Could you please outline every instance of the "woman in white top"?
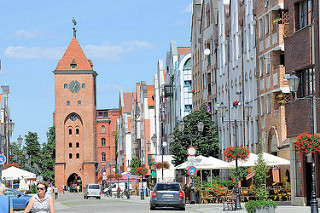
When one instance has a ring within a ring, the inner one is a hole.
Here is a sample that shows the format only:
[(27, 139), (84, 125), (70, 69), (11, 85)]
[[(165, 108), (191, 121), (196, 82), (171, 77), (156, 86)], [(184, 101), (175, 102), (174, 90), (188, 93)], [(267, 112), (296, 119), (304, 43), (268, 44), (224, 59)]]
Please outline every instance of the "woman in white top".
[(41, 181), (37, 183), (37, 187), (38, 193), (31, 198), (24, 212), (27, 213), (28, 213), (31, 209), (33, 213), (54, 213), (54, 202), (53, 198), (50, 193), (46, 193), (48, 188), (48, 186), (47, 182)]

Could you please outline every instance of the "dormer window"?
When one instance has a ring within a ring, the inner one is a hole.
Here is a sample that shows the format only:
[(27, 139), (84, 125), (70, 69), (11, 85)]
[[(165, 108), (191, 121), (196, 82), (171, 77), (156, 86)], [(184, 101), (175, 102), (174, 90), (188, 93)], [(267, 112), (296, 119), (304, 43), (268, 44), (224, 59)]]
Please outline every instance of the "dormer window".
[(74, 58), (73, 59), (70, 65), (71, 67), (71, 69), (74, 69), (72, 70), (76, 69), (77, 64)]

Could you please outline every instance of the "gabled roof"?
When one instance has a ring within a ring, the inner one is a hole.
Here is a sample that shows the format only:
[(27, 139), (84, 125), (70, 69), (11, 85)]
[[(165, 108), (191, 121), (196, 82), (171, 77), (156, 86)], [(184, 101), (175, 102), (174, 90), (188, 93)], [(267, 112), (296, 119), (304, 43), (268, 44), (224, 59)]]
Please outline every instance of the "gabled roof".
[[(93, 70), (93, 65), (91, 61), (92, 60), (88, 60), (80, 45), (75, 37), (74, 36), (63, 56), (59, 61), (55, 70)], [(71, 69), (71, 64), (75, 66), (76, 64), (75, 69)]]
[(148, 106), (154, 106), (154, 102), (153, 98), (154, 92), (154, 85), (147, 85), (147, 94), (148, 98), (147, 96), (148, 102)]
[(181, 55), (185, 55), (191, 52), (191, 47), (177, 47), (178, 57), (179, 60), (180, 56)]

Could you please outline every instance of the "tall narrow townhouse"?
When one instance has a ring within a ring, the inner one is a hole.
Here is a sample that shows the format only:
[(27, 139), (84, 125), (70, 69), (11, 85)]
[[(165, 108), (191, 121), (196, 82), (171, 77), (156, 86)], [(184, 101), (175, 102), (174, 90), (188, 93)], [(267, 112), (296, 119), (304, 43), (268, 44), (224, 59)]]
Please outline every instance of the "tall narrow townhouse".
[(216, 75), (217, 69), (217, 53), (216, 55), (218, 40), (218, 30), (217, 26), (218, 22), (218, 0), (204, 0), (202, 5), (201, 14), (201, 24), (200, 26), (201, 42), (199, 43), (200, 47), (200, 54), (199, 54), (201, 61), (200, 60), (201, 74), (201, 89), (203, 104), (207, 105), (207, 109), (211, 114), (213, 119), (217, 124), (217, 111), (213, 109), (216, 103), (217, 93)]
[[(282, 0), (267, 1), (260, 0), (255, 2), (254, 8), (255, 8), (257, 20), (257, 69), (259, 105), (259, 121), (260, 137), (262, 141), (264, 151), (281, 157), (289, 159), (289, 140), (287, 140), (286, 124), (285, 117), (285, 103), (288, 99), (290, 95), (287, 81), (285, 77), (284, 54), (284, 50), (283, 29), (284, 25), (281, 18), (286, 16), (286, 12), (283, 9), (284, 5)], [(272, 169), (273, 175), (270, 175), (267, 181), (270, 182), (281, 182), (285, 176), (289, 176), (289, 166), (282, 166)]]
[[(284, 2), (287, 15), (282, 17), (283, 24), (286, 26), (284, 30), (285, 58), (286, 74), (291, 75), (294, 73), (300, 80), (296, 94), (291, 96), (291, 100), (286, 105), (287, 138), (290, 138), (290, 159), (291, 161), (290, 170), (292, 205), (310, 205), (312, 186), (312, 155), (305, 155), (295, 152), (295, 148), (294, 143), (298, 134), (305, 132), (308, 133), (320, 133), (320, 120), (319, 111), (320, 113), (319, 96), (320, 80), (319, 71), (320, 67), (319, 58), (319, 51), (320, 47), (319, 38), (319, 13), (320, 9), (319, 1), (313, 0), (285, 0)], [(319, 153), (315, 152), (315, 182), (316, 196), (319, 203), (320, 191), (320, 160)], [(312, 105), (311, 97), (317, 98)], [(313, 117), (314, 125), (311, 124), (312, 120), (311, 117)], [(313, 115), (311, 110), (313, 107)]]
[(118, 152), (119, 157), (118, 162), (119, 162), (121, 171), (125, 171), (123, 170), (130, 165), (130, 161), (132, 160), (132, 155), (131, 148), (132, 150), (131, 137), (131, 129), (130, 125), (131, 113), (131, 104), (133, 92), (126, 92), (120, 91), (119, 98), (119, 104), (120, 116), (118, 120), (117, 126), (118, 138)]
[(202, 97), (203, 99), (202, 92), (202, 86), (201, 82), (202, 77), (201, 70), (201, 60), (200, 62), (201, 54), (201, 36), (200, 32), (201, 16), (201, 10), (202, 0), (194, 0), (193, 3), (192, 25), (191, 28), (191, 37), (192, 69), (192, 85), (193, 101), (192, 99), (193, 105), (192, 103), (194, 111), (195, 110), (200, 109), (201, 106), (203, 102)]
[[(250, 149), (251, 153), (255, 151), (258, 140), (257, 109), (257, 82), (255, 74), (256, 63), (255, 61), (256, 51), (254, 42), (255, 38), (254, 28), (255, 24), (252, 11), (253, 6), (252, 1), (227, 1), (218, 1), (219, 12), (218, 25), (217, 71), (217, 101), (216, 108), (220, 105), (224, 104), (227, 108), (227, 114), (223, 122), (218, 113), (219, 121), (219, 136), (221, 143), (222, 153), (229, 146), (244, 146)], [(246, 117), (244, 106), (248, 104), (253, 108), (251, 117)]]

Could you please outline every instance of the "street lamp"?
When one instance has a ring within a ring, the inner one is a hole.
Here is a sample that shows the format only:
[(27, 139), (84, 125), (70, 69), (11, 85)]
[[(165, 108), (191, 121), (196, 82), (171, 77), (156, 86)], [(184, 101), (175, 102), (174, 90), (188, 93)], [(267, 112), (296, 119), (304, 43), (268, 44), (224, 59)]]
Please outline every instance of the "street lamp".
[[(195, 204), (195, 198), (194, 185), (194, 181), (193, 177), (191, 177), (192, 181), (192, 183), (190, 195), (190, 202), (191, 204)], [(183, 133), (184, 132), (184, 128), (185, 126), (183, 121), (182, 121), (178, 123), (178, 128), (181, 133)], [(197, 124), (198, 130), (199, 132), (203, 132), (204, 126), (204, 125), (201, 121)], [(191, 147), (193, 146), (192, 141), (192, 137), (195, 136), (195, 137), (198, 135), (193, 135), (191, 134), (193, 133), (189, 134), (191, 143)]]
[[(225, 115), (226, 117), (227, 108), (222, 102), (218, 108), (219, 113), (222, 120), (222, 122), (234, 122), (235, 130), (235, 146), (238, 147), (237, 132), (237, 122), (244, 122), (247, 120), (236, 120), (238, 119), (230, 120), (224, 120)], [(236, 171), (236, 187), (235, 191), (236, 195), (236, 201), (235, 206), (236, 210), (241, 208), (240, 196), (239, 191), (239, 182), (238, 163), (238, 159), (235, 159)], [(247, 118), (251, 117), (253, 107), (247, 102), (244, 106), (244, 111), (245, 115)]]
[(22, 145), (23, 139), (20, 134), (18, 139), (17, 137), (17, 141), (19, 146), (19, 150), (20, 150)]
[[(312, 175), (311, 174), (312, 179), (311, 186), (311, 199), (310, 201), (311, 213), (318, 213), (318, 202), (316, 198), (315, 173), (315, 166), (314, 153), (311, 152), (312, 160), (312, 165), (311, 169)], [(288, 77), (287, 78), (289, 85), (289, 87), (290, 91), (294, 93), (294, 97), (299, 100), (296, 95), (296, 93), (298, 90), (299, 83), (300, 79), (295, 75), (295, 71), (294, 71), (291, 73), (293, 74)], [(314, 134), (315, 121), (314, 116), (314, 107), (315, 93), (313, 92), (307, 97), (301, 98), (304, 99), (310, 99), (310, 105), (311, 109), (310, 110), (311, 130), (311, 134)]]
[(153, 134), (152, 138), (151, 136), (151, 141), (152, 141), (156, 150), (156, 155), (157, 153), (157, 146), (156, 141), (157, 143), (157, 138), (155, 134)]

